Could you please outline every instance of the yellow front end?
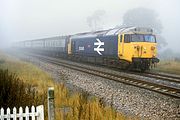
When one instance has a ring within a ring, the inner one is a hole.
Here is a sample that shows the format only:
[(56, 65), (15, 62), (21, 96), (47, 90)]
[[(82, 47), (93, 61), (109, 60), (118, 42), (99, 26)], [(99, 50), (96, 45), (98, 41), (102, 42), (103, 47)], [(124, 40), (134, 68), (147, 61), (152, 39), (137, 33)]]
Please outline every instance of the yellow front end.
[[(118, 36), (118, 55), (120, 60), (124, 60), (129, 62), (130, 63), (134, 64), (138, 64), (139, 67), (140, 65), (140, 69), (144, 67), (145, 67), (145, 69), (149, 68), (150, 65), (155, 63), (158, 62), (157, 55), (157, 43), (155, 42), (137, 41), (132, 41), (132, 38), (133, 34), (123, 34)], [(142, 34), (143, 37), (147, 35), (146, 34)], [(129, 38), (128, 39), (128, 40), (125, 39)], [(142, 67), (141, 65), (142, 63)]]
[(126, 46), (125, 50), (127, 48), (128, 50), (131, 46), (132, 54), (131, 58), (155, 58), (157, 54), (157, 50), (156, 45), (157, 45), (156, 43), (142, 42), (135, 42), (131, 43), (129, 45), (127, 44), (124, 46)]

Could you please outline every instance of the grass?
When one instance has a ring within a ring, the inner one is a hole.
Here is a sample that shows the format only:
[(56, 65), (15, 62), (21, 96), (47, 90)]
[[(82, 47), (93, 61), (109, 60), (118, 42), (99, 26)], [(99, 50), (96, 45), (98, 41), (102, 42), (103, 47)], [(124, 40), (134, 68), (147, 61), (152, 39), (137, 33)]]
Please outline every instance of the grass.
[(23, 81), (24, 83), (29, 84), (36, 88), (38, 92), (38, 95), (42, 95), (38, 99), (42, 100), (42, 104), (44, 104), (46, 110), (45, 114), (46, 120), (47, 118), (47, 90), (49, 86), (53, 86), (55, 89), (55, 101), (56, 111), (55, 109), (56, 115), (56, 119), (59, 120), (64, 120), (62, 119), (71, 120), (124, 120), (137, 119), (137, 116), (133, 117), (129, 117), (117, 112), (112, 108), (110, 106), (106, 106), (102, 105), (102, 104), (98, 98), (92, 97), (90, 98), (87, 93), (79, 93), (69, 94), (69, 92), (67, 88), (62, 84), (54, 82), (51, 76), (37, 67), (29, 63), (23, 62), (13, 58), (7, 56), (2, 53), (0, 53), (0, 69), (8, 69), (10, 73), (11, 72), (17, 74), (19, 79)]
[(161, 60), (159, 64), (158, 62), (157, 68), (154, 69), (157, 71), (169, 73), (176, 74), (180, 75), (180, 61), (175, 60), (169, 61), (171, 60), (162, 60), (162, 62)]

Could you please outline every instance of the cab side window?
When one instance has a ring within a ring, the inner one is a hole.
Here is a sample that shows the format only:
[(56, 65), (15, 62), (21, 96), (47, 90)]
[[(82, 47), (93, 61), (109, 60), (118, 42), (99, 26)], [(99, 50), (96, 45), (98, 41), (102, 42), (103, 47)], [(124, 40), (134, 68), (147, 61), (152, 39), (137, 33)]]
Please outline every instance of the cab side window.
[(130, 35), (124, 35), (124, 43), (129, 43), (130, 41)]
[(122, 34), (120, 37), (120, 42), (122, 42)]

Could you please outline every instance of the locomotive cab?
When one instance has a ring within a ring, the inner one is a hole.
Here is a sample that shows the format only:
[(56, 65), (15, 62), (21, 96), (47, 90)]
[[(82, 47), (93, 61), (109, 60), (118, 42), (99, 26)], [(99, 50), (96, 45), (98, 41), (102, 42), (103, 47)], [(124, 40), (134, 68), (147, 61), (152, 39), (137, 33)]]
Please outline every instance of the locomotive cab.
[(122, 59), (129, 62), (133, 68), (139, 69), (142, 71), (148, 70), (151, 66), (156, 66), (154, 65), (160, 61), (158, 60), (160, 59), (156, 58), (157, 54), (157, 46), (156, 39), (155, 35), (154, 35), (150, 32), (141, 32), (137, 31), (135, 32), (126, 33), (122, 34), (119, 34), (119, 46), (118, 53), (119, 59)]

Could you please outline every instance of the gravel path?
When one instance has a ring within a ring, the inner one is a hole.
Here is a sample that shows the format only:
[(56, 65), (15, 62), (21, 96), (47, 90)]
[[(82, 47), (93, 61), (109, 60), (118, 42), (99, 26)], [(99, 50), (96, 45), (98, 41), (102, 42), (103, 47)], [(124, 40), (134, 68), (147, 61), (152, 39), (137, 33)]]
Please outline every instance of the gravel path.
[(122, 112), (129, 115), (135, 115), (139, 116), (143, 119), (160, 120), (180, 120), (180, 100), (168, 97), (158, 93), (153, 92), (143, 89), (123, 84), (113, 81), (99, 77), (73, 70), (63, 67), (50, 64), (49, 63), (41, 62), (37, 59), (28, 57), (28, 60), (42, 69), (46, 71), (52, 75), (52, 76), (56, 81), (65, 83), (67, 87), (71, 89), (73, 88), (81, 89), (87, 92), (100, 98), (102, 98), (105, 103), (113, 106), (117, 111)]

